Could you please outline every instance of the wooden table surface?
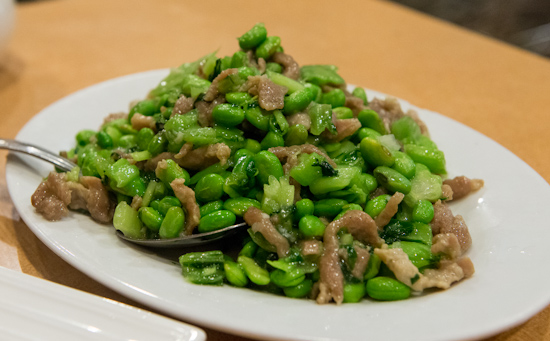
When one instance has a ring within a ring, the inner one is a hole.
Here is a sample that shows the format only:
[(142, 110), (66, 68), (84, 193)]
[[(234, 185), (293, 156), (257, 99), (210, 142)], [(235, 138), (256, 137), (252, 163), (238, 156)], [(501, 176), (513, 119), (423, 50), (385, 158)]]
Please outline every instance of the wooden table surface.
[[(235, 38), (258, 22), (264, 22), (270, 34), (280, 36), (286, 51), (301, 64), (338, 64), (340, 74), (349, 82), (394, 95), (457, 120), (488, 136), (513, 152), (533, 168), (548, 182), (550, 178), (550, 160), (547, 146), (550, 141), (550, 61), (508, 45), (384, 1), (299, 1), (285, 0), (269, 2), (246, 1), (116, 0), (46, 0), (17, 5), (16, 30), (6, 53), (0, 61), (0, 136), (11, 138), (37, 113), (51, 103), (82, 88), (114, 77), (147, 70), (177, 66), (218, 49), (220, 56), (231, 54), (238, 48)], [(12, 203), (7, 190), (5, 176), (6, 152), (0, 152), (0, 265), (81, 290), (142, 307), (96, 282), (63, 261), (38, 240), (20, 218)], [(550, 308), (546, 308), (525, 323), (490, 339), (499, 341), (550, 340)], [(209, 340), (245, 340), (207, 329)]]

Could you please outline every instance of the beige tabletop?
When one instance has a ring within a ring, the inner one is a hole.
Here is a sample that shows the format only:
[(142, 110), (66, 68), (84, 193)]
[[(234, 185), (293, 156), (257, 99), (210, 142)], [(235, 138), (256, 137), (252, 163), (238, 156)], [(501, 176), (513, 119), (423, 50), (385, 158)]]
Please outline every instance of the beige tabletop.
[[(218, 55), (232, 54), (237, 48), (236, 38), (257, 22), (264, 22), (270, 34), (280, 36), (286, 51), (301, 64), (334, 64), (339, 66), (339, 72), (348, 82), (397, 96), (417, 105), (443, 114), (467, 125), (491, 138), (513, 152), (538, 172), (546, 181), (550, 181), (550, 160), (547, 147), (550, 141), (550, 61), (494, 40), (387, 2), (379, 1), (262, 1), (100, 0), (46, 0), (17, 5), (16, 30), (6, 53), (0, 61), (0, 136), (11, 138), (37, 113), (51, 103), (81, 88), (115, 77), (141, 71), (175, 66), (219, 49)], [(0, 265), (98, 295), (143, 307), (96, 282), (63, 261), (38, 240), (20, 218), (9, 197), (5, 177), (6, 152), (0, 152)], [(550, 340), (550, 307), (526, 322), (490, 340)], [(207, 329), (209, 340), (245, 340), (240, 338)]]

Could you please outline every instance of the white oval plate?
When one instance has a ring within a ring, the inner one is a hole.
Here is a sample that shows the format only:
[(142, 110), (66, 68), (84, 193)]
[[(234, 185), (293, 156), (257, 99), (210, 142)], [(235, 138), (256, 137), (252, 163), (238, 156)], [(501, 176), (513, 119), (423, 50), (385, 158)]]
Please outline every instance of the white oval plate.
[[(521, 323), (538, 312), (550, 302), (550, 271), (546, 270), (550, 260), (548, 249), (550, 212), (547, 208), (550, 198), (550, 187), (536, 172), (506, 149), (479, 133), (446, 117), (426, 110), (418, 109), (419, 115), (428, 125), (433, 139), (445, 153), (450, 176), (464, 175), (485, 180), (485, 189), (452, 204), (453, 213), (463, 215), (470, 229), (474, 244), (468, 254), (476, 268), (476, 274), (448, 290), (436, 292), (397, 302), (377, 302), (365, 300), (358, 304), (330, 305), (320, 306), (311, 301), (293, 299), (231, 287), (210, 287), (189, 284), (183, 279), (178, 265), (149, 251), (128, 245), (117, 238), (112, 227), (99, 225), (86, 216), (74, 213), (64, 220), (52, 223), (37, 215), (30, 203), (30, 197), (43, 177), (52, 169), (51, 165), (26, 157), (9, 157), (6, 171), (8, 187), (15, 206), (26, 223), (43, 242), (65, 260), (91, 277), (118, 292), (164, 313), (189, 322), (244, 336), (267, 339), (320, 340), (461, 340), (488, 336)], [(97, 129), (106, 115), (113, 112), (126, 111), (130, 102), (142, 98), (167, 74), (167, 70), (157, 70), (114, 79), (79, 91), (49, 106), (30, 121), (17, 136), (19, 140), (39, 144), (53, 151), (66, 150), (74, 146), (74, 137), (80, 129)], [(414, 108), (403, 100), (403, 109)]]

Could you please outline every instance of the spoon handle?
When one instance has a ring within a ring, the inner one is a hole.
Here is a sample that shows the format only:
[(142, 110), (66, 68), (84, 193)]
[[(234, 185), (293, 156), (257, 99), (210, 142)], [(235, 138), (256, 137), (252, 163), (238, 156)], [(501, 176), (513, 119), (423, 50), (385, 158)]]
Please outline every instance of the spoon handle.
[(55, 154), (45, 149), (38, 146), (9, 139), (0, 138), (0, 149), (6, 149), (12, 151), (24, 153), (36, 157), (53, 164), (59, 168), (65, 171), (69, 171), (73, 169), (77, 165), (65, 158)]

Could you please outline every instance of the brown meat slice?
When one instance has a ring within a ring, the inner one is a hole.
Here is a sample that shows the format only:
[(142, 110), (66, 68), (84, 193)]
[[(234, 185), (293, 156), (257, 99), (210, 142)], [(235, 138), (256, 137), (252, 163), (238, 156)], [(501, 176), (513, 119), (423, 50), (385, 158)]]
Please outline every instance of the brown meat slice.
[[(191, 150), (184, 150), (177, 154), (175, 154), (168, 152), (164, 152), (154, 157), (146, 162), (144, 168), (147, 170), (152, 171), (156, 169), (160, 161), (168, 159), (172, 159), (179, 165), (184, 168), (194, 170), (201, 170), (218, 162), (225, 166), (231, 154), (231, 149), (223, 143), (218, 143), (212, 145), (204, 146)], [(185, 149), (189, 148), (184, 145)]]
[(111, 221), (114, 213), (114, 204), (110, 199), (107, 191), (103, 186), (99, 178), (86, 176), (81, 177), (78, 182), (67, 181), (64, 173), (51, 172), (46, 180), (41, 183), (31, 198), (31, 202), (38, 212), (42, 214), (46, 219), (54, 221), (62, 218), (68, 214), (68, 208), (87, 210), (94, 220), (103, 223), (107, 223)]
[(209, 102), (213, 101), (219, 95), (219, 91), (218, 86), (219, 86), (219, 82), (226, 78), (230, 75), (238, 73), (238, 69), (236, 68), (231, 68), (229, 69), (223, 70), (221, 73), (214, 78), (209, 88), (203, 98), (204, 101)]
[(317, 240), (305, 240), (300, 242), (300, 247), (302, 255), (307, 256), (319, 256), (322, 254), (323, 250), (323, 244), (321, 241)]
[(297, 62), (293, 58), (293, 57), (289, 55), (282, 52), (276, 52), (271, 56), (271, 61), (282, 65), (283, 69), (283, 75), (292, 79), (297, 80), (300, 76), (300, 68)]
[(441, 233), (451, 233), (455, 234), (460, 244), (462, 254), (470, 248), (472, 241), (468, 228), (464, 220), (461, 215), (454, 216), (448, 205), (438, 200), (434, 205), (434, 217), (431, 223), (432, 231), (434, 235)]
[(147, 116), (137, 113), (136, 113), (131, 117), (131, 122), (132, 128), (139, 131), (143, 128), (149, 128), (156, 132), (156, 123), (155, 119), (151, 116)]
[(42, 214), (47, 220), (54, 221), (59, 220), (68, 215), (68, 209), (67, 207), (71, 201), (71, 195), (70, 190), (65, 179), (65, 174), (61, 173), (51, 172), (47, 178), (42, 182), (39, 185), (31, 197), (31, 204), (34, 206), (38, 213)]
[(195, 192), (190, 188), (184, 184), (185, 180), (180, 178), (177, 178), (172, 181), (170, 185), (175, 195), (180, 201), (182, 205), (186, 212), (184, 230), (182, 231), (183, 235), (191, 235), (196, 226), (198, 226), (200, 219), (200, 211), (199, 206), (196, 201)]
[(171, 117), (175, 115), (180, 115), (185, 114), (192, 110), (194, 106), (194, 99), (190, 97), (186, 97), (185, 95), (181, 95), (178, 99), (174, 105), (172, 112)]
[(354, 266), (352, 270), (352, 274), (355, 278), (362, 279), (364, 275), (368, 265), (368, 263), (370, 256), (369, 250), (362, 248), (363, 247), (354, 246), (357, 256)]
[(378, 248), (373, 251), (394, 274), (397, 279), (408, 286), (415, 291), (420, 292), (427, 288), (431, 288), (436, 287), (442, 289), (447, 289), (453, 283), (467, 277), (465, 271), (460, 264), (463, 264), (468, 273), (473, 274), (473, 266), (471, 262), (465, 261), (456, 262), (452, 261), (441, 261), (438, 269), (426, 269), (423, 274), (419, 272), (418, 268), (410, 261), (407, 255), (403, 250), (398, 248), (392, 249), (387, 248)]
[(326, 130), (322, 133), (322, 137), (329, 141), (334, 142), (339, 142), (348, 137), (352, 136), (355, 132), (361, 128), (361, 123), (357, 118), (341, 119), (336, 119), (334, 114), (333, 116), (333, 121), (336, 128), (336, 134), (333, 134)]
[(458, 239), (455, 234), (449, 233), (441, 233), (433, 237), (431, 251), (434, 254), (441, 254), (445, 256), (449, 259), (453, 260), (457, 258), (461, 255), (461, 248)]
[(243, 86), (243, 90), (247, 91), (254, 96), (258, 95), (258, 102), (261, 108), (268, 111), (284, 108), (284, 97), (288, 90), (287, 88), (276, 84), (264, 75), (260, 76), (249, 76), (248, 81)]
[(285, 257), (288, 253), (290, 249), (290, 245), (287, 239), (279, 233), (271, 221), (269, 215), (252, 205), (244, 214), (244, 219), (249, 226), (251, 226), (252, 231), (259, 233), (272, 245), (276, 248), (277, 253), (280, 258)]
[(313, 145), (309, 144), (305, 144), (301, 145), (298, 145), (286, 147), (274, 147), (267, 149), (271, 152), (277, 156), (280, 161), (286, 163), (282, 166), (286, 174), (288, 174), (292, 168), (298, 164), (298, 156), (302, 153), (311, 154), (316, 153), (322, 156), (333, 168), (337, 168), (336, 164), (327, 154), (317, 147)]
[(399, 192), (395, 192), (390, 199), (383, 210), (381, 212), (375, 219), (376, 224), (380, 230), (381, 229), (388, 224), (393, 216), (397, 213), (399, 205), (404, 198), (404, 194)]
[(378, 113), (387, 131), (391, 131), (391, 124), (395, 121), (401, 118), (405, 115), (402, 110), (400, 105), (397, 99), (392, 97), (386, 97), (386, 99), (382, 100), (378, 98), (375, 98), (370, 102), (368, 107)]
[(452, 199), (455, 200), (462, 198), (473, 192), (477, 191), (484, 186), (484, 181), (480, 179), (470, 179), (465, 176), (459, 176), (452, 179), (443, 180), (443, 184), (451, 187), (453, 194)]
[(355, 117), (357, 117), (358, 113), (363, 110), (367, 108), (364, 104), (363, 100), (346, 92), (346, 97), (345, 106), (351, 109)]
[(378, 229), (374, 221), (369, 215), (362, 211), (356, 210), (349, 210), (341, 218), (332, 222), (326, 227), (324, 235), (324, 244), (325, 248), (321, 257), (319, 266), (320, 274), (320, 293), (317, 298), (317, 302), (321, 304), (327, 303), (332, 299), (338, 304), (343, 303), (343, 291), (344, 283), (342, 271), (340, 267), (339, 244), (337, 233), (343, 228), (347, 228), (354, 238), (364, 243), (378, 247), (385, 242), (378, 236)]
[(289, 126), (293, 126), (299, 124), (303, 125), (308, 131), (310, 131), (309, 130), (311, 126), (311, 118), (308, 113), (300, 112), (297, 113), (286, 117)]

